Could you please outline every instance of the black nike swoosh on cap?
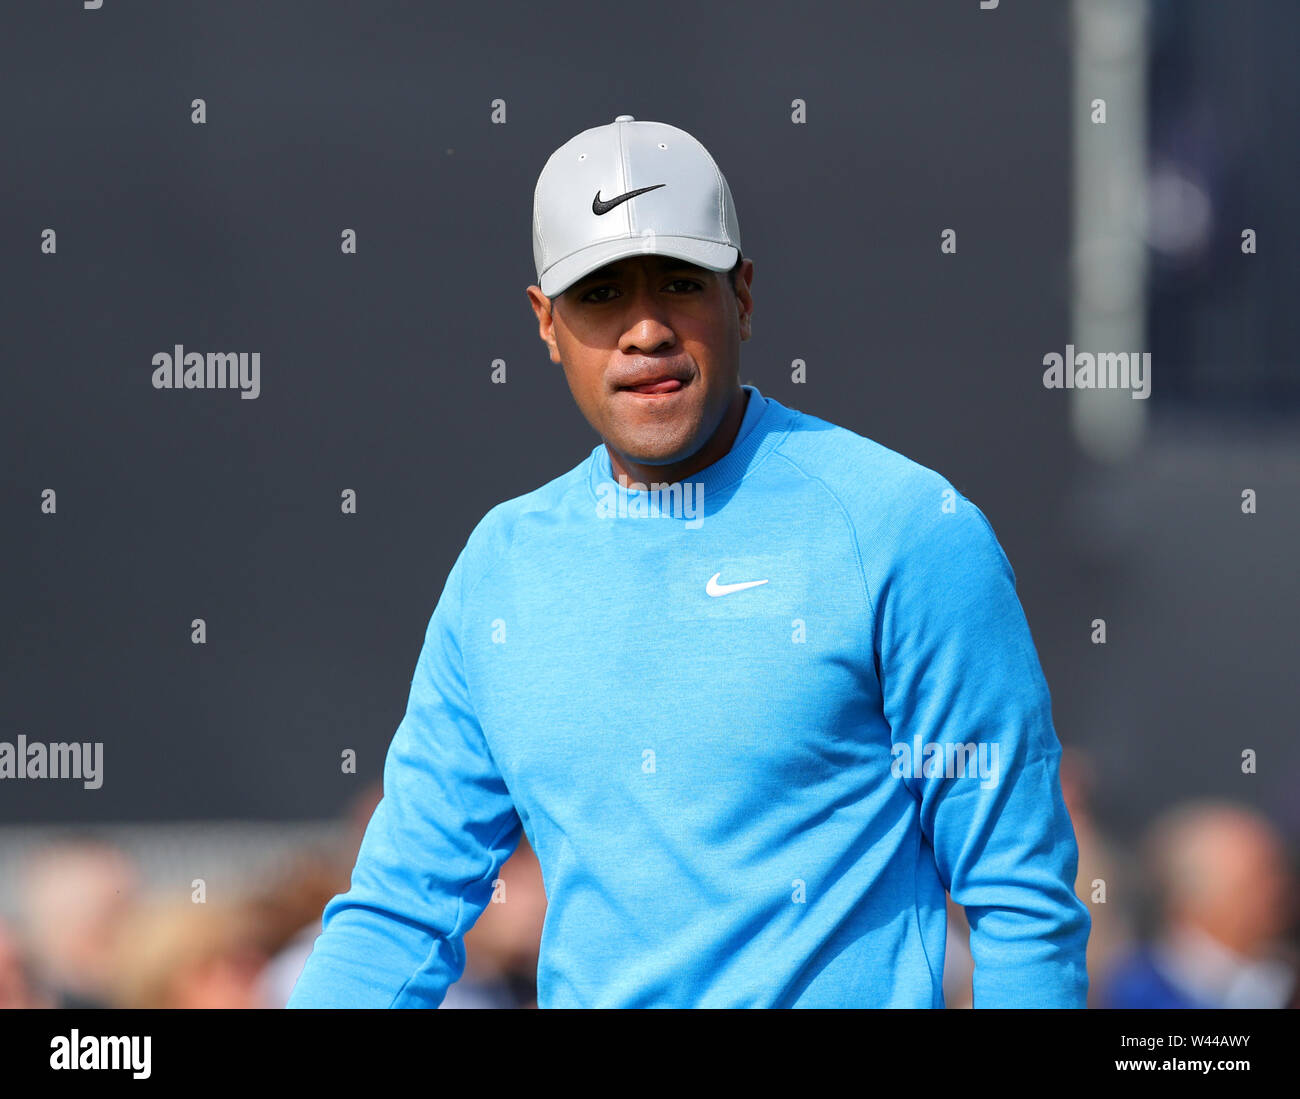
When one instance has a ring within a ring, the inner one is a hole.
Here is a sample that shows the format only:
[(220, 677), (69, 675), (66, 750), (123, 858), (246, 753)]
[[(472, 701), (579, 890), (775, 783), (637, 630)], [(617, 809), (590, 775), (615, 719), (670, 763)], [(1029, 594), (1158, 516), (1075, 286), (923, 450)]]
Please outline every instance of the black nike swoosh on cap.
[(629, 191), (615, 197), (610, 200), (601, 200), (599, 188), (593, 200), (592, 207), (593, 214), (602, 215), (620, 204), (639, 194), (667, 185), (665, 184), (658, 184)]

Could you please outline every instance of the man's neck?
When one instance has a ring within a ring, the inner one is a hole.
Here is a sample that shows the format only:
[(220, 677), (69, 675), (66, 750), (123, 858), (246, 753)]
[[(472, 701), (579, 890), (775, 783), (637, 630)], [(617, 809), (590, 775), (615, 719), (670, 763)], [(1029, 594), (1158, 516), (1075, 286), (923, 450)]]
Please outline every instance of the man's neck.
[(750, 394), (742, 388), (738, 388), (717, 429), (703, 447), (682, 461), (665, 465), (650, 465), (633, 462), (606, 445), (614, 478), (626, 487), (636, 483), (648, 486), (653, 483), (670, 484), (685, 480), (701, 470), (713, 464), (730, 452), (744, 418)]

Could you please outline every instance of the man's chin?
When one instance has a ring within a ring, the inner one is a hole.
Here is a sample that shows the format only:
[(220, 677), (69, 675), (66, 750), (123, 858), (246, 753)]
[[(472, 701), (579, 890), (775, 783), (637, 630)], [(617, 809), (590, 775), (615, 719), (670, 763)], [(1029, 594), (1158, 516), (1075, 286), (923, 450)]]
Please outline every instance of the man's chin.
[(653, 466), (666, 466), (676, 464), (689, 458), (699, 449), (699, 445), (693, 445), (689, 442), (670, 443), (662, 439), (651, 440), (641, 439), (628, 439), (624, 445), (619, 445), (616, 440), (613, 444), (616, 450), (627, 460), (638, 465)]
[(666, 465), (683, 460), (699, 449), (700, 422), (697, 416), (684, 410), (670, 418), (629, 418), (625, 416), (616, 418), (615, 429), (607, 438), (624, 456), (637, 463), (649, 465)]

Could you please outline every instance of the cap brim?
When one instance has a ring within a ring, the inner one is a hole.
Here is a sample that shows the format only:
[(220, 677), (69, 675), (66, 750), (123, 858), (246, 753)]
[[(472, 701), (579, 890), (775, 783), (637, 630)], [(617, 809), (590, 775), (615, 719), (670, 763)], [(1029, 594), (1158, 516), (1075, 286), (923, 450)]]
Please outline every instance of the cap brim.
[(538, 286), (547, 298), (554, 298), (584, 276), (607, 264), (628, 257), (647, 254), (673, 256), (713, 271), (728, 271), (735, 263), (740, 251), (734, 246), (688, 237), (649, 235), (598, 242), (553, 264), (543, 275)]

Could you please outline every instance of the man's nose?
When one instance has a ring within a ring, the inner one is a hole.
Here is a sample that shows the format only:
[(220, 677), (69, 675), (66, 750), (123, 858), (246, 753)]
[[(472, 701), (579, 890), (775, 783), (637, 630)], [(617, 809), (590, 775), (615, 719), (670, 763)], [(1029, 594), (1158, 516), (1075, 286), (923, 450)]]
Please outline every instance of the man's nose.
[(643, 289), (633, 295), (627, 306), (625, 333), (622, 342), (622, 349), (649, 352), (666, 343), (671, 343), (675, 338), (665, 303)]
[(637, 350), (646, 353), (652, 352), (666, 346), (671, 346), (675, 341), (675, 336), (671, 328), (651, 318), (638, 320), (625, 334), (622, 343), (622, 350), (627, 351)]

